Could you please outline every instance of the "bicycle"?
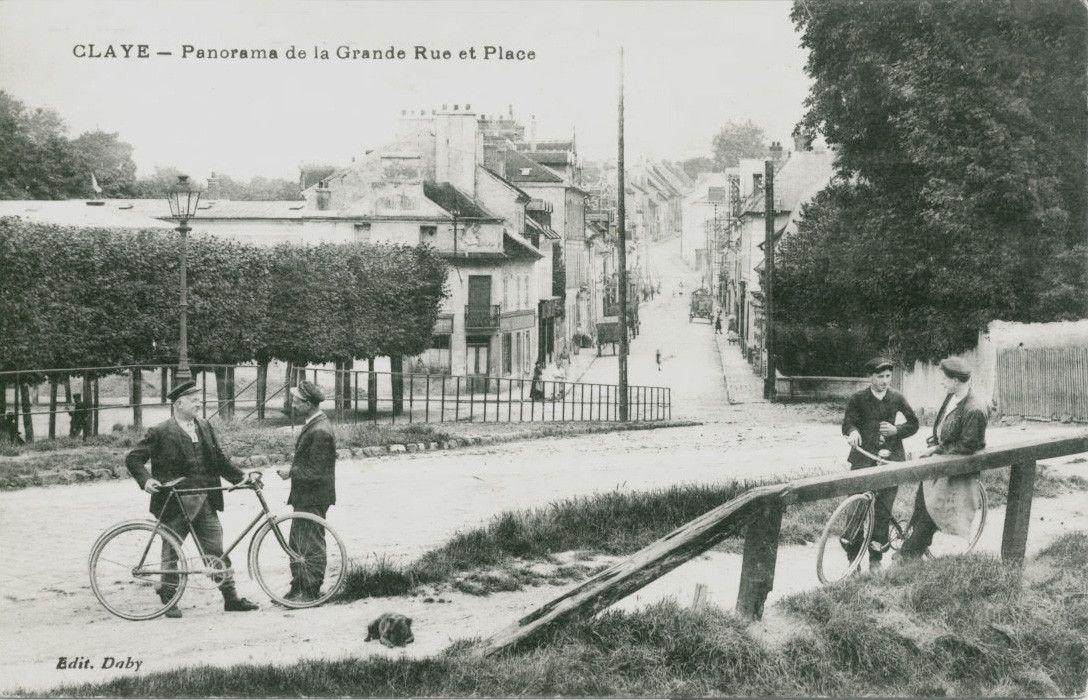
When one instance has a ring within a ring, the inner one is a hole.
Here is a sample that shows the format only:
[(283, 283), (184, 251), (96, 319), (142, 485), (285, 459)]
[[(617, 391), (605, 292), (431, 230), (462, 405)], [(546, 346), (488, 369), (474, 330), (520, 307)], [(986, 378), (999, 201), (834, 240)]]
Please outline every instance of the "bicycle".
[[(890, 550), (898, 550), (910, 534), (909, 520), (899, 518), (880, 501), (876, 491), (867, 491), (847, 498), (833, 511), (826, 524), (818, 542), (817, 553), (817, 574), (821, 583), (826, 584), (842, 580), (859, 570), (869, 551), (886, 553)], [(974, 549), (984, 528), (988, 509), (988, 496), (980, 482), (976, 482), (976, 501), (979, 507), (969, 533), (959, 546), (958, 553), (967, 553)], [(890, 528), (887, 544), (871, 541), (878, 507), (888, 516)], [(870, 453), (858, 447), (853, 447), (860, 453), (882, 464), (890, 464), (890, 460)], [(928, 547), (923, 555), (932, 559), (933, 554)], [(856, 546), (856, 554), (851, 554)], [(828, 547), (830, 541), (834, 546)]]
[[(170, 492), (157, 520), (143, 519), (124, 521), (109, 528), (98, 537), (91, 551), (88, 567), (92, 590), (101, 604), (114, 615), (133, 621), (154, 619), (179, 602), (191, 576), (206, 576), (217, 586), (234, 573), (223, 560), (253, 530), (247, 557), (249, 574), (273, 601), (287, 608), (305, 608), (320, 605), (336, 594), (344, 583), (347, 564), (346, 549), (341, 538), (325, 520), (313, 514), (301, 512), (274, 515), (264, 497), (260, 473), (254, 471), (250, 481), (227, 487), (177, 488), (185, 477), (166, 482), (159, 487)], [(186, 508), (184, 496), (200, 496), (216, 490), (227, 492), (244, 489), (254, 491), (262, 510), (224, 551), (223, 558), (206, 555), (192, 527), (193, 512)], [(181, 509), (199, 555), (197, 567), (191, 567), (183, 553), (182, 538), (163, 523), (163, 516), (172, 502)], [(293, 571), (302, 571), (325, 583), (325, 592), (303, 600), (285, 597), (293, 577)], [(294, 552), (282, 527), (303, 522), (312, 523), (303, 546)], [(321, 572), (320, 554), (313, 553), (313, 542), (324, 539), (326, 562)], [(158, 596), (168, 576), (175, 593), (164, 601)], [(171, 554), (176, 566), (171, 568), (161, 562)]]

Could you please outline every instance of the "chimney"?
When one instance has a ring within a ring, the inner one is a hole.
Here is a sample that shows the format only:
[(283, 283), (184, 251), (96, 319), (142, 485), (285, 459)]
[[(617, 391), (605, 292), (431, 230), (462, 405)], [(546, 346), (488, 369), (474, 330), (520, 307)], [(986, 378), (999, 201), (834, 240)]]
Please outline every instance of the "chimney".
[(328, 180), (323, 180), (318, 183), (318, 187), (316, 189), (316, 209), (323, 211), (330, 209), (331, 196), (331, 192), (328, 188)]
[(222, 198), (220, 180), (214, 171), (210, 173), (207, 184), (208, 184), (207, 199), (212, 200), (218, 200)]
[(775, 141), (771, 143), (770, 149), (770, 153), (771, 159), (776, 163), (782, 159), (783, 155), (783, 148), (780, 142)]

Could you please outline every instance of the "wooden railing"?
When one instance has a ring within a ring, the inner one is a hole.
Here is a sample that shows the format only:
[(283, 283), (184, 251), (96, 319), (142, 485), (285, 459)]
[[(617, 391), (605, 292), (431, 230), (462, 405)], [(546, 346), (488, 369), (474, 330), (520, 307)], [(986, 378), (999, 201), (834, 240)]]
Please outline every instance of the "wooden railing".
[(1077, 437), (1024, 443), (967, 456), (939, 456), (898, 465), (802, 479), (753, 489), (697, 518), (513, 623), (477, 648), (480, 654), (492, 655), (514, 647), (553, 625), (595, 614), (697, 556), (736, 532), (743, 532), (744, 546), (736, 611), (749, 619), (761, 619), (766, 598), (773, 587), (780, 528), (783, 514), (789, 505), (842, 496), (944, 476), (953, 476), (1006, 467), (1011, 467), (1001, 554), (1004, 560), (1021, 562), (1025, 555), (1037, 460), (1088, 452), (1088, 433)]

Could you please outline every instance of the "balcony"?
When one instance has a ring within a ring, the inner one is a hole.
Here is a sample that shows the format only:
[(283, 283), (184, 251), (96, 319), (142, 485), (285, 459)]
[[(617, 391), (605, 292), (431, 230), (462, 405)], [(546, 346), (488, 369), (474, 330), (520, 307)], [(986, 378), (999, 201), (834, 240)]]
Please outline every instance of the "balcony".
[(465, 306), (465, 331), (493, 331), (498, 329), (499, 325), (500, 305), (494, 304), (495, 305)]

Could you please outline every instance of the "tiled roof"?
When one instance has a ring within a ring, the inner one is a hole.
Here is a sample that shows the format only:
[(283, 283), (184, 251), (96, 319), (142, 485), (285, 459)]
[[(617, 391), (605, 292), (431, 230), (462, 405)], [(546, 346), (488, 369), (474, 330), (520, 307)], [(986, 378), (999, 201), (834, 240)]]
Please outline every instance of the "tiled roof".
[[(9, 216), (18, 217), (26, 221), (67, 226), (94, 228), (151, 229), (172, 229), (177, 224), (160, 220), (132, 208), (123, 208), (124, 202), (120, 200), (97, 200), (102, 204), (88, 205), (87, 200), (0, 200), (0, 217)], [(165, 216), (169, 216), (169, 209), (164, 199), (161, 206)]]
[(437, 183), (426, 180), (423, 184), (425, 196), (444, 210), (451, 213), (456, 209), (458, 218), (473, 219), (489, 219), (496, 220), (501, 219), (483, 208), (480, 204), (448, 182)]
[(519, 237), (508, 233), (504, 233), (503, 240), (504, 253), (511, 259), (530, 259), (537, 260), (543, 258), (543, 255), (530, 244)]
[(572, 154), (565, 151), (549, 151), (537, 150), (535, 151), (527, 151), (523, 154), (543, 165), (569, 165), (572, 161)]
[(521, 153), (508, 150), (500, 155), (505, 158), (505, 171), (506, 179), (514, 183), (526, 182), (539, 183), (563, 183), (563, 178), (554, 172)]
[(574, 151), (575, 145), (573, 141), (539, 141), (534, 144), (523, 142), (517, 144), (518, 150), (525, 151), (533, 150), (538, 151)]

